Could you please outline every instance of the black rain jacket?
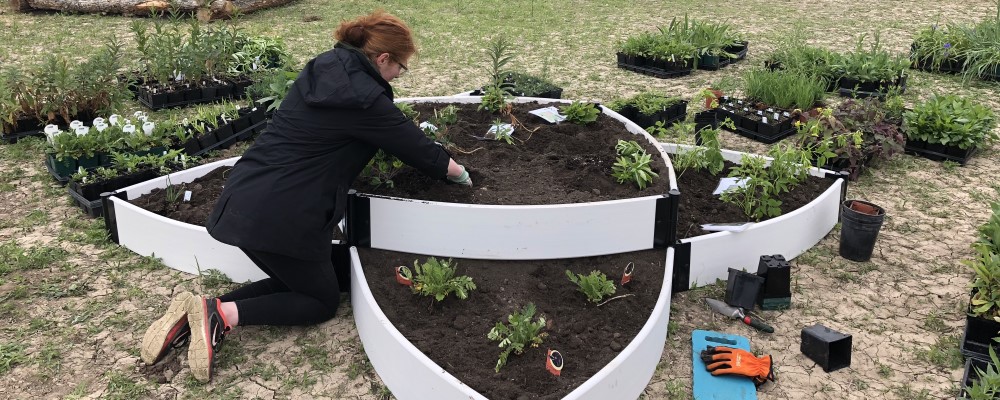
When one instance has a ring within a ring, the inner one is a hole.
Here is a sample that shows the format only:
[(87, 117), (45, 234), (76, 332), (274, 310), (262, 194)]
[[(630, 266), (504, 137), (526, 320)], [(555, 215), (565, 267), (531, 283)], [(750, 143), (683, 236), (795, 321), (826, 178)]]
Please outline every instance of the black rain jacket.
[(338, 43), (332, 50), (322, 53), (306, 65), (285, 97), (267, 129), (245, 153), (230, 172), (223, 191), (206, 223), (210, 235), (221, 242), (246, 249), (269, 252), (306, 260), (330, 259), (333, 227), (344, 215), (348, 189), (359, 173), (380, 148), (433, 178), (445, 178), (450, 157), (441, 147), (428, 138), (394, 106), (392, 89), (365, 55), (353, 47)]

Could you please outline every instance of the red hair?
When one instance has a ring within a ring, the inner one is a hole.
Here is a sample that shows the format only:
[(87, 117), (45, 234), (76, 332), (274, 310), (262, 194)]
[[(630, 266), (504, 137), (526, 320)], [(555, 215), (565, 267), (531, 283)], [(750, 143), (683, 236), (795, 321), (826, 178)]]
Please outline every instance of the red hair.
[(374, 59), (381, 54), (388, 53), (398, 62), (404, 62), (417, 51), (410, 28), (401, 19), (382, 10), (378, 10), (368, 15), (362, 16), (350, 21), (343, 21), (337, 29), (334, 35), (337, 40), (361, 49), (369, 58)]

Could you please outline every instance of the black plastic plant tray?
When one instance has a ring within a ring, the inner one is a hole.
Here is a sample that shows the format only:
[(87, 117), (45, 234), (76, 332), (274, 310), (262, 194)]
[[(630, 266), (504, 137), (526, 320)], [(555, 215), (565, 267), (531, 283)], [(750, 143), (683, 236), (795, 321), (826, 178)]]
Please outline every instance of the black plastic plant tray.
[(152, 110), (157, 110), (199, 104), (211, 103), (229, 99), (233, 97), (232, 95), (226, 96), (218, 96), (206, 99), (207, 98), (202, 98), (195, 100), (187, 100), (183, 101), (154, 104), (150, 103), (144, 96), (138, 95), (137, 99), (142, 105)]
[(973, 147), (965, 151), (963, 155), (956, 155), (954, 151), (949, 150), (942, 152), (919, 147), (908, 141), (904, 147), (905, 153), (922, 157), (935, 161), (950, 161), (955, 162), (963, 166), (965, 166), (970, 158), (975, 154), (977, 148)]
[(89, 217), (96, 218), (103, 216), (103, 208), (101, 199), (90, 201), (74, 190), (74, 187), (68, 185), (67, 190), (76, 205), (82, 209)]
[[(737, 126), (735, 131), (733, 132), (745, 137), (767, 144), (772, 144), (796, 133), (796, 130), (794, 126), (773, 136), (762, 135), (762, 134)], [(732, 131), (728, 128), (724, 129)]]
[(627, 70), (662, 79), (672, 78), (689, 75), (693, 72), (693, 68), (689, 67), (685, 69), (671, 70), (669, 71), (658, 68), (640, 67), (625, 63), (618, 63), (619, 68), (622, 68)]
[(976, 367), (985, 372), (990, 364), (989, 361), (970, 358), (966, 360), (964, 373), (961, 383), (960, 381), (961, 388), (958, 399), (968, 399), (966, 388), (971, 386), (980, 379), (979, 378), (976, 372)]
[[(857, 98), (867, 98), (876, 97), (883, 100), (889, 93), (880, 91), (873, 91), (855, 90), (852, 88), (837, 87), (838, 94), (842, 97)], [(895, 82), (891, 87), (897, 87), (900, 89), (899, 94), (904, 94), (907, 87), (907, 76), (904, 75)], [(842, 83), (844, 78), (840, 78)]]
[(61, 185), (66, 185), (70, 179), (69, 175), (65, 176), (59, 175), (55, 169), (47, 159), (44, 162), (44, 163), (48, 171), (53, 178)]
[(265, 119), (257, 123), (249, 126), (249, 127), (239, 132), (236, 132), (231, 136), (207, 147), (202, 148), (189, 156), (200, 156), (211, 151), (225, 149), (242, 140), (252, 137), (254, 133), (259, 134), (269, 121)]
[(27, 137), (44, 137), (44, 131), (35, 129), (37, 130), (31, 130), (6, 134), (0, 134), (0, 142), (10, 144), (16, 143), (17, 141)]

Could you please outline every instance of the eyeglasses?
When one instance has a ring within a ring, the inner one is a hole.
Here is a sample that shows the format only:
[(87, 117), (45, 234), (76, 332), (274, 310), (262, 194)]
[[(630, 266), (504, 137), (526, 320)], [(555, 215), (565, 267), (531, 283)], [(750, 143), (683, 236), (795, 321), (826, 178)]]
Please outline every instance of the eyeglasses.
[(408, 72), (408, 67), (404, 64), (398, 61), (395, 61), (398, 63), (400, 67), (400, 75), (402, 75), (407, 72)]

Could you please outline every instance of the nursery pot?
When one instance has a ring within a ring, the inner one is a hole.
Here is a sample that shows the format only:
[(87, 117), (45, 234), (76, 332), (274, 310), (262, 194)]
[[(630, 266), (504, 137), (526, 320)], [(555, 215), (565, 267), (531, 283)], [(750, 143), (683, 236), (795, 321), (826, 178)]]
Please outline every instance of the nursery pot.
[(860, 262), (868, 261), (871, 257), (878, 234), (884, 220), (885, 210), (877, 205), (862, 200), (845, 200), (841, 206), (841, 212), (842, 226), (839, 252), (841, 256), (849, 260)]

